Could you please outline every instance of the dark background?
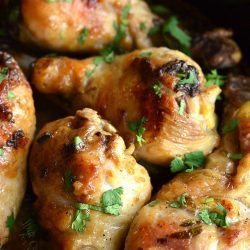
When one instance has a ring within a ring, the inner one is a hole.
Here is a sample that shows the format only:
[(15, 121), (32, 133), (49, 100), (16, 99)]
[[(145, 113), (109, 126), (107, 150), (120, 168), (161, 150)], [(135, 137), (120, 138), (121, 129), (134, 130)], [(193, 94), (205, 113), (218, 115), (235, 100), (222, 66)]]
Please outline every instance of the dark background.
[(249, 50), (250, 44), (250, 0), (211, 0), (207, 1), (203, 0), (189, 0), (185, 2), (190, 2), (203, 12), (207, 17), (213, 21), (216, 26), (220, 27), (231, 28), (234, 32), (234, 38), (239, 44), (243, 52), (244, 57), (250, 62), (250, 48)]

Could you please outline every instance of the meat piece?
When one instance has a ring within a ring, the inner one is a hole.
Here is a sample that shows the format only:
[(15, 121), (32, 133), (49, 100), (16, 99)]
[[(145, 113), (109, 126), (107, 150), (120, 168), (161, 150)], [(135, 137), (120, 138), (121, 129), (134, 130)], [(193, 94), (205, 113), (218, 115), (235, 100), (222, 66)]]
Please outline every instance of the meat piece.
[(131, 155), (132, 149), (126, 149), (123, 139), (117, 135), (116, 130), (106, 121), (101, 119), (94, 110), (87, 109), (76, 111), (75, 115), (46, 124), (38, 134), (31, 151), (30, 160), (30, 170), (33, 189), (37, 197), (35, 207), (40, 223), (51, 235), (56, 249), (104, 249), (108, 250), (119, 249), (122, 245), (129, 226), (136, 212), (149, 200), (151, 192), (151, 185), (147, 171), (137, 163)]
[(1, 122), (0, 133), (0, 197), (1, 204), (0, 209), (0, 248), (7, 241), (10, 230), (11, 230), (21, 204), (26, 188), (26, 159), (30, 143), (33, 138), (35, 127), (35, 114), (31, 88), (30, 87), (23, 74), (14, 59), (7, 53), (0, 51), (0, 118)]
[(216, 86), (204, 88), (204, 76), (199, 66), (188, 57), (180, 52), (170, 50), (166, 48), (153, 48), (145, 50), (140, 50), (118, 57), (111, 63), (100, 62), (100, 57), (81, 60), (76, 60), (64, 57), (42, 58), (35, 63), (32, 78), (32, 82), (40, 92), (48, 94), (55, 94), (62, 97), (61, 103), (72, 111), (85, 107), (89, 107), (95, 109), (105, 118), (109, 120), (118, 129), (119, 133), (125, 140), (127, 144), (136, 143), (135, 157), (149, 162), (166, 166), (173, 157), (192, 151), (201, 150), (207, 155), (218, 143), (218, 135), (216, 131), (216, 117), (214, 111), (215, 99), (221, 90)]
[[(20, 26), (20, 40), (26, 43), (34, 43), (42, 47), (56, 51), (61, 51), (72, 52), (76, 51), (92, 53), (99, 52), (109, 44), (112, 44), (126, 50), (130, 50), (134, 48), (143, 48), (152, 46), (152, 42), (147, 36), (147, 30), (151, 27), (153, 22), (157, 17), (151, 13), (146, 3), (139, 0), (114, 1), (116, 0), (95, 1), (83, 0), (55, 1), (33, 0), (23, 0), (21, 3), (21, 10), (22, 22)], [(140, 28), (143, 22), (144, 29)]]
[[(250, 249), (250, 205), (249, 192), (250, 156), (249, 138), (250, 130), (250, 103), (249, 101), (236, 110), (233, 117), (227, 117), (227, 122), (233, 119), (238, 119), (238, 129), (224, 135), (222, 146), (208, 157), (206, 168), (193, 171), (192, 173), (182, 173), (178, 175), (161, 189), (156, 196), (157, 202), (151, 203), (140, 210), (131, 227), (126, 242), (125, 250), (144, 249), (169, 249), (173, 250), (178, 249), (194, 250), (207, 249), (216, 249), (220, 250), (229, 249), (231, 250)], [(243, 155), (242, 159), (238, 156), (233, 160), (234, 155), (240, 151)]]
[(239, 63), (241, 59), (241, 54), (240, 50), (238, 46), (232, 39), (232, 35), (233, 35), (232, 31), (227, 30), (223, 29), (215, 29), (215, 30), (199, 34), (193, 37), (192, 45), (191, 49), (193, 58), (209, 69), (221, 69), (233, 67)]

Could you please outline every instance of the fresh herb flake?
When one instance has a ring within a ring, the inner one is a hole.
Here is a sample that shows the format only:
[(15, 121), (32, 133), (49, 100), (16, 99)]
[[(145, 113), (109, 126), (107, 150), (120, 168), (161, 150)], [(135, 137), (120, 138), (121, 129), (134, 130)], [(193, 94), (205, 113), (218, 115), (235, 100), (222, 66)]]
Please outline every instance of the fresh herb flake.
[(140, 26), (139, 27), (141, 31), (144, 31), (146, 28), (146, 26), (144, 22), (140, 22)]
[(185, 100), (181, 99), (180, 102), (178, 111), (179, 115), (183, 116), (186, 108), (186, 105)]
[(5, 67), (1, 69), (0, 72), (0, 85), (4, 79), (5, 79), (8, 74), (8, 69), (9, 68)]
[(169, 10), (166, 6), (162, 5), (152, 5), (151, 8), (152, 12), (157, 13), (155, 14), (161, 15), (169, 13)]
[(162, 90), (163, 84), (160, 82), (155, 82), (157, 83), (153, 84), (153, 90), (156, 95), (160, 98), (162, 97)]
[(78, 38), (78, 42), (81, 44), (84, 44), (85, 40), (89, 34), (89, 31), (86, 27), (84, 28), (83, 29), (80, 33)]
[(76, 212), (75, 217), (71, 225), (71, 228), (76, 231), (79, 232), (83, 232), (85, 230), (87, 221), (91, 220), (90, 219), (90, 216), (88, 211), (86, 211), (86, 213), (81, 210), (78, 209)]
[(143, 135), (146, 129), (143, 126), (143, 125), (146, 121), (146, 119), (147, 118), (143, 117), (142, 118), (134, 122), (130, 122), (128, 123), (128, 127), (130, 131), (136, 132), (136, 139), (140, 146), (141, 145), (145, 142), (144, 137), (143, 139)]
[(195, 72), (192, 70), (191, 69), (188, 73), (188, 75), (186, 75), (182, 73), (181, 72), (176, 75), (181, 79), (178, 82), (178, 84), (182, 85), (189, 84), (196, 84), (197, 80), (197, 78)]
[(203, 152), (201, 151), (196, 151), (192, 152), (184, 154), (183, 160), (179, 157), (174, 158), (171, 162), (170, 165), (170, 169), (172, 173), (180, 172), (181, 171), (191, 172), (196, 168), (204, 166), (205, 162), (205, 156)]
[(170, 33), (182, 46), (184, 50), (186, 50), (190, 48), (191, 42), (191, 37), (179, 27), (179, 21), (177, 17), (175, 16), (171, 16), (165, 23), (163, 27), (163, 33)]
[(6, 227), (11, 231), (13, 229), (15, 221), (14, 214), (13, 212), (12, 214), (7, 217), (6, 222)]
[(16, 96), (13, 91), (10, 90), (7, 92), (7, 96), (9, 100), (15, 99)]
[(205, 76), (206, 80), (205, 87), (210, 87), (208, 86), (216, 85), (220, 87), (224, 85), (225, 79), (226, 77), (222, 75), (219, 75), (216, 69), (215, 70), (211, 70), (211, 72), (205, 75), (207, 76)]
[(76, 136), (75, 138), (74, 136), (73, 144), (76, 150), (80, 150), (82, 148), (83, 144), (83, 143), (82, 139), (78, 136)]
[(64, 174), (64, 179), (65, 189), (67, 192), (71, 190), (72, 186), (73, 183), (76, 178), (77, 177), (73, 175), (71, 170), (66, 170)]
[(175, 208), (185, 207), (186, 205), (186, 199), (187, 193), (183, 193), (181, 196), (176, 198), (176, 200), (170, 202), (169, 205), (170, 207)]
[(152, 54), (152, 52), (148, 51), (150, 52), (142, 52), (139, 56), (139, 58), (147, 58), (151, 56)]
[(233, 160), (241, 160), (243, 156), (242, 153), (233, 153), (229, 155), (229, 158)]
[(4, 149), (2, 148), (0, 148), (0, 156), (3, 156), (4, 152)]
[(213, 202), (214, 202), (214, 198), (210, 197), (209, 197), (205, 199), (204, 203), (207, 204)]
[(148, 36), (154, 36), (158, 34), (161, 30), (161, 28), (159, 24), (157, 24), (153, 26), (149, 29), (148, 34)]
[(233, 131), (237, 128), (239, 122), (238, 120), (234, 118), (235, 119), (233, 119), (222, 128), (222, 133), (223, 135), (229, 133)]

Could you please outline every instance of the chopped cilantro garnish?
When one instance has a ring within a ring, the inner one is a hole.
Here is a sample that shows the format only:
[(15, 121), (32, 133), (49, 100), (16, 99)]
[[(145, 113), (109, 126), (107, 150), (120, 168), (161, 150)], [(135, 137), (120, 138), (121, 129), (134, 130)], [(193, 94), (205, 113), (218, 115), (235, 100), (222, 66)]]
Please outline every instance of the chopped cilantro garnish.
[(205, 157), (203, 152), (201, 151), (195, 151), (193, 152), (184, 154), (184, 156), (183, 161), (181, 158), (177, 157), (171, 161), (170, 166), (170, 171), (174, 173), (182, 171), (191, 172), (195, 169), (199, 167), (202, 167), (205, 163)]
[(0, 156), (3, 156), (4, 152), (4, 149), (2, 148), (0, 148)]
[(79, 232), (83, 232), (86, 227), (86, 222), (90, 220), (90, 216), (88, 211), (86, 211), (86, 213), (79, 209), (76, 212), (75, 217), (71, 225), (71, 228), (76, 231)]
[(220, 87), (224, 85), (225, 80), (225, 76), (219, 75), (216, 69), (215, 70), (211, 70), (211, 72), (207, 74), (206, 73), (206, 77), (205, 75), (207, 82), (206, 80), (205, 86), (208, 87), (212, 85), (216, 85)]
[(146, 129), (143, 126), (143, 125), (146, 121), (146, 119), (147, 118), (143, 117), (142, 118), (134, 122), (130, 122), (128, 123), (128, 127), (130, 131), (136, 132), (136, 139), (139, 144), (142, 145), (143, 142), (145, 142), (144, 137), (143, 139), (143, 135)]
[(82, 148), (83, 144), (83, 143), (82, 139), (78, 136), (76, 136), (75, 138), (74, 136), (73, 144), (76, 150), (80, 150)]
[(6, 222), (6, 227), (11, 231), (13, 229), (15, 221), (14, 214), (13, 212), (12, 214), (7, 217)]
[(207, 204), (213, 202), (214, 202), (214, 198), (210, 197), (209, 197), (205, 199), (204, 203)]
[(233, 119), (222, 128), (222, 134), (226, 134), (235, 130), (238, 125), (238, 123), (239, 123), (237, 119), (233, 118), (235, 119)]
[(96, 56), (98, 57), (95, 57), (93, 61), (94, 67), (92, 69), (85, 72), (85, 76), (88, 78), (92, 77), (92, 76), (95, 72), (100, 63), (104, 60), (104, 57), (100, 56)]
[(86, 39), (89, 34), (89, 31), (86, 27), (84, 28), (83, 29), (80, 33), (78, 38), (78, 42), (81, 44), (84, 44), (85, 39)]
[(197, 78), (195, 72), (192, 70), (191, 69), (188, 73), (188, 75), (184, 75), (186, 74), (180, 72), (180, 73), (177, 74), (177, 76), (181, 79), (178, 82), (178, 84), (182, 85), (189, 84), (195, 84), (197, 82)]
[(179, 113), (179, 115), (183, 116), (186, 108), (186, 105), (185, 100), (181, 99), (180, 101), (178, 113)]
[(216, 208), (220, 212), (214, 211), (216, 212), (211, 212), (206, 209), (201, 210), (198, 214), (199, 218), (203, 221), (203, 223), (210, 225), (213, 223), (215, 224), (219, 227), (221, 227), (225, 228), (229, 226), (229, 224), (227, 220), (227, 210), (219, 203), (217, 203)]
[(152, 54), (152, 52), (148, 51), (150, 52), (143, 52), (138, 56), (141, 58), (147, 58), (151, 56)]
[(187, 193), (183, 193), (181, 196), (176, 198), (176, 200), (170, 202), (169, 205), (170, 207), (174, 208), (178, 208), (186, 206), (186, 199)]
[(160, 82), (156, 82), (153, 86), (153, 90), (156, 95), (160, 98), (162, 97), (162, 90), (163, 84)]
[(160, 32), (161, 30), (161, 28), (159, 24), (156, 24), (150, 28), (148, 32), (149, 37), (150, 36), (154, 36)]
[(8, 73), (8, 69), (9, 68), (5, 67), (1, 69), (0, 72), (0, 85), (2, 82), (6, 77)]
[(7, 93), (8, 100), (9, 98), (10, 100), (15, 98), (16, 96), (13, 91), (9, 90)]
[[(85, 210), (92, 210), (101, 212), (117, 216), (120, 215), (120, 209), (122, 206), (122, 201), (121, 196), (123, 193), (123, 187), (118, 187), (120, 188), (112, 189), (108, 190), (103, 193), (101, 197), (100, 205), (94, 205), (81, 203), (77, 203), (76, 206), (77, 210), (74, 221), (72, 223), (72, 228), (76, 231), (82, 232), (86, 227), (86, 221), (90, 221), (90, 216), (88, 212)], [(81, 212), (84, 210), (86, 213)]]
[(66, 191), (70, 191), (72, 187), (72, 185), (74, 181), (76, 178), (77, 177), (73, 175), (71, 170), (66, 170), (64, 174), (64, 178), (65, 188)]
[(146, 26), (144, 22), (140, 22), (140, 26), (139, 26), (141, 31), (144, 31), (146, 28)]
[(117, 48), (124, 37), (125, 37), (126, 33), (126, 28), (127, 28), (129, 12), (131, 7), (128, 3), (127, 6), (126, 4), (122, 10), (121, 20), (120, 24), (114, 23), (114, 27), (116, 30), (116, 36), (115, 36), (113, 44), (114, 48)]
[(229, 157), (230, 159), (235, 160), (241, 160), (243, 156), (242, 153), (232, 153), (234, 154), (230, 154)]
[(179, 42), (182, 47), (184, 51), (186, 51), (190, 48), (191, 42), (191, 37), (179, 27), (179, 21), (177, 17), (175, 16), (171, 16), (165, 23), (163, 27), (163, 33), (169, 33)]
[(169, 11), (169, 10), (166, 6), (162, 5), (152, 5), (151, 8), (151, 10), (155, 13), (159, 15), (167, 14)]
[(153, 207), (159, 203), (159, 201), (158, 200), (155, 200), (151, 201), (148, 205), (149, 207)]

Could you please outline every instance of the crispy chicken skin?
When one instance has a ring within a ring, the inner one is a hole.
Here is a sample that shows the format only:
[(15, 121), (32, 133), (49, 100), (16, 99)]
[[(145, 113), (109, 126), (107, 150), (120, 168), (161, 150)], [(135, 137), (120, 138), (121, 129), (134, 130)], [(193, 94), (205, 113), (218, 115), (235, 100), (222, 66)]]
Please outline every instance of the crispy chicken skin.
[[(30, 162), (30, 170), (32, 183), (34, 192), (37, 196), (37, 200), (35, 206), (41, 225), (49, 231), (55, 243), (55, 248), (68, 250), (73, 249), (108, 249), (106, 250), (119, 249), (122, 245), (129, 226), (136, 212), (149, 200), (151, 192), (151, 186), (149, 177), (147, 172), (143, 167), (136, 163), (135, 159), (131, 156), (131, 149), (126, 149), (123, 139), (117, 135), (116, 130), (106, 121), (101, 119), (96, 112), (90, 109), (85, 109), (81, 111), (77, 111), (75, 116), (72, 116), (52, 122), (44, 126), (37, 136), (31, 151)], [(81, 203), (95, 205), (100, 204), (100, 200), (102, 195), (106, 190), (123, 187), (122, 204), (119, 216), (115, 216), (96, 211), (88, 211), (91, 220), (86, 222), (86, 229), (82, 232), (77, 232), (71, 228), (76, 212), (76, 203)], [(67, 180), (65, 174), (70, 171), (72, 175), (72, 186), (67, 190)], [(72, 143), (77, 136), (82, 139), (81, 147), (75, 148)]]
[[(21, 7), (22, 22), (20, 30), (20, 40), (26, 43), (30, 42), (55, 51), (78, 52), (85, 52), (92, 53), (101, 51), (107, 45), (119, 40), (121, 48), (128, 50), (135, 48), (143, 48), (152, 46), (152, 42), (148, 37), (146, 32), (140, 28), (140, 24), (144, 23), (145, 27), (149, 27), (153, 26), (153, 21), (158, 18), (151, 13), (149, 8), (145, 2), (138, 0), (124, 0), (120, 1), (114, 0), (104, 0), (100, 1), (92, 0), (53, 1), (37, 0), (21, 0)], [(126, 18), (126, 12), (129, 5), (130, 7), (128, 18)]]
[[(126, 242), (125, 250), (149, 249), (153, 250), (164, 249), (215, 250), (233, 249), (238, 250), (242, 249), (246, 250), (250, 248), (250, 201), (249, 186), (250, 164), (250, 149), (249, 145), (250, 123), (250, 101), (241, 106), (239, 110), (233, 112), (233, 117), (239, 120), (238, 130), (225, 135), (223, 138), (222, 146), (208, 157), (206, 168), (193, 171), (192, 173), (182, 173), (178, 175), (161, 189), (155, 197), (160, 202), (151, 208), (148, 204), (141, 210), (134, 221), (130, 229)], [(215, 212), (216, 203), (220, 203), (227, 211), (227, 218), (230, 226), (226, 228), (217, 227), (215, 224), (207, 225), (201, 222), (198, 215), (199, 211), (205, 208)], [(186, 198), (187, 206), (179, 208), (172, 208), (169, 203), (184, 193), (188, 196)], [(243, 158), (239, 161), (234, 161), (230, 159), (230, 155), (240, 151), (243, 153)], [(212, 201), (206, 204), (206, 198), (213, 198)]]
[[(207, 155), (218, 144), (218, 135), (216, 131), (216, 117), (214, 111), (215, 100), (220, 91), (219, 87), (213, 86), (204, 88), (204, 76), (199, 66), (183, 53), (165, 48), (152, 48), (145, 50), (138, 50), (122, 56), (117, 56), (115, 60), (109, 64), (105, 63), (95, 64), (96, 57), (83, 60), (76, 60), (64, 57), (47, 57), (40, 59), (35, 63), (32, 78), (32, 82), (40, 92), (48, 94), (57, 94), (64, 98), (61, 103), (67, 103), (69, 110), (76, 110), (83, 107), (87, 107), (95, 109), (105, 118), (111, 121), (127, 144), (136, 143), (135, 157), (155, 164), (166, 165), (174, 156), (201, 149)], [(138, 121), (144, 117), (143, 127), (146, 128), (142, 138), (146, 141), (141, 144), (137, 143), (135, 133), (129, 129), (128, 123)], [(187, 77), (192, 73), (195, 79), (192, 84), (179, 84), (181, 71)], [(184, 107), (183, 113), (180, 113), (181, 102)], [(161, 89), (157, 92), (154, 88), (155, 84)]]
[(7, 53), (0, 51), (0, 65), (1, 79), (3, 75), (4, 77), (0, 85), (0, 117), (1, 121), (0, 134), (0, 146), (1, 150), (0, 163), (0, 199), (1, 203), (0, 210), (0, 248), (7, 241), (9, 233), (10, 226), (7, 227), (7, 221), (14, 220), (17, 214), (26, 189), (26, 160), (29, 147), (31, 140), (32, 140), (35, 128), (35, 114), (31, 88), (25, 78), (19, 67), (13, 58)]

